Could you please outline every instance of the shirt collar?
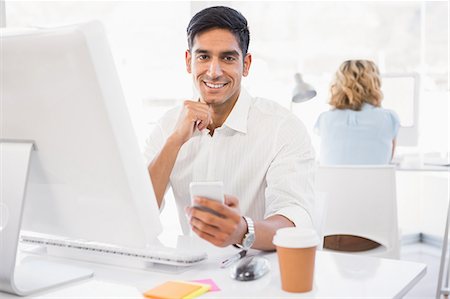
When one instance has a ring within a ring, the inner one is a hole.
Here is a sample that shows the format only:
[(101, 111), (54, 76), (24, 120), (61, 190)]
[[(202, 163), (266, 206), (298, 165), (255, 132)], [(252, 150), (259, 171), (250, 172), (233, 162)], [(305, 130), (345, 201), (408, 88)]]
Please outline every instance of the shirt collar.
[(364, 103), (363, 104), (361, 108), (361, 110), (367, 110), (375, 108), (376, 107), (371, 104), (366, 102)]
[(241, 88), (240, 94), (238, 99), (235, 104), (232, 110), (225, 121), (224, 125), (236, 131), (246, 134), (247, 132), (247, 123), (250, 105), (252, 99), (249, 93), (245, 89)]

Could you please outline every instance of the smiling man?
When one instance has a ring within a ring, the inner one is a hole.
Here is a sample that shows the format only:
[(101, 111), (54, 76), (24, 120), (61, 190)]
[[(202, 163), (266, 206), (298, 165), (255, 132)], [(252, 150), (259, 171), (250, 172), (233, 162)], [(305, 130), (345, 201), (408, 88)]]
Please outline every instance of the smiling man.
[[(251, 97), (241, 86), (241, 79), (249, 74), (252, 58), (248, 50), (250, 37), (247, 21), (238, 11), (227, 7), (218, 6), (204, 9), (192, 18), (187, 29), (189, 49), (185, 53), (186, 69), (192, 76), (200, 98), (185, 101), (183, 105), (166, 112), (148, 139), (145, 153), (149, 163), (148, 168), (159, 206), (163, 204), (165, 191), (171, 186), (176, 200), (183, 233), (189, 233), (189, 226), (199, 236), (215, 245), (224, 247), (232, 244), (264, 250), (273, 250), (272, 238), (277, 229), (290, 226), (312, 227), (314, 153), (307, 133), (302, 123), (290, 112), (272, 101)], [(215, 210), (219, 216), (190, 206), (189, 184), (194, 181), (224, 181), (225, 205), (206, 198), (196, 198), (197, 203)]]

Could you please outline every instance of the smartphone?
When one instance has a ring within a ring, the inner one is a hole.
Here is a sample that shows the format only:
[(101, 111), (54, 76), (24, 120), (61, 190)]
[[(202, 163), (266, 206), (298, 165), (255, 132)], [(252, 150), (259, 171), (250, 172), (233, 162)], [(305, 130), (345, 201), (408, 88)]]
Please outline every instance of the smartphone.
[(195, 207), (202, 210), (206, 211), (219, 216), (216, 212), (206, 207), (200, 206), (194, 203), (194, 197), (197, 196), (204, 197), (213, 200), (215, 200), (223, 204), (224, 200), (223, 181), (212, 181), (210, 182), (191, 182), (189, 187), (190, 187), (191, 204)]

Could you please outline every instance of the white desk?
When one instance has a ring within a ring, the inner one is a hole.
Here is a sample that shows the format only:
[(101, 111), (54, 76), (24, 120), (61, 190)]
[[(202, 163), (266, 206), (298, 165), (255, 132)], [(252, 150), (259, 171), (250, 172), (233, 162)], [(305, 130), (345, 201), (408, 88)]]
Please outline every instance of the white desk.
[(450, 167), (446, 166), (426, 165), (400, 165), (396, 165), (397, 175), (396, 174), (397, 185), (397, 194), (399, 225), (403, 236), (413, 237), (419, 239), (420, 233), (434, 237), (443, 235), (443, 231), (446, 219), (445, 211), (447, 210)]
[(429, 165), (423, 164), (425, 165), (415, 166), (403, 166), (398, 164), (394, 166), (396, 166), (396, 170), (399, 171), (412, 171), (425, 172), (450, 172), (450, 168), (449, 166)]
[[(316, 259), (316, 266), (314, 288), (310, 293), (288, 293), (281, 290), (279, 270), (276, 253), (258, 253), (265, 256), (271, 263), (272, 270), (259, 280), (248, 282), (235, 281), (229, 277), (229, 269), (219, 269), (219, 262), (235, 251), (231, 248), (226, 249), (214, 249), (208, 260), (199, 265), (179, 274), (167, 274), (158, 272), (119, 268), (110, 266), (71, 261), (72, 263), (92, 268), (95, 272), (94, 278), (39, 294), (35, 294), (32, 298), (142, 298), (142, 292), (168, 280), (188, 280), (212, 278), (222, 291), (204, 294), (199, 298), (244, 298), (248, 297), (261, 298), (401, 298), (426, 274), (426, 265), (412, 262), (374, 258), (318, 251)], [(0, 293), (0, 298), (17, 298), (8, 294)]]

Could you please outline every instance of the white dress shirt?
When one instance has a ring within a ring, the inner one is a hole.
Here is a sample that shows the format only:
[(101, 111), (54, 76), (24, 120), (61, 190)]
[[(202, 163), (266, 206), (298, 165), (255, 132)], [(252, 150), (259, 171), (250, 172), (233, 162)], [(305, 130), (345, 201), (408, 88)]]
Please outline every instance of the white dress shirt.
[[(314, 198), (314, 153), (308, 133), (300, 120), (286, 109), (274, 102), (259, 98), (252, 98), (245, 90), (241, 90), (240, 96), (224, 124), (215, 130), (213, 136), (209, 136), (209, 130), (205, 129), (201, 132), (196, 130), (191, 138), (181, 147), (171, 174), (169, 183), (173, 190), (177, 206), (182, 229), (186, 235), (190, 230), (184, 208), (190, 205), (189, 183), (196, 181), (223, 181), (225, 194), (233, 195), (239, 199), (240, 211), (242, 215), (248, 216), (257, 221), (276, 214), (285, 216), (298, 227), (312, 227), (312, 221)], [(145, 155), (149, 164), (161, 149), (167, 139), (173, 131), (182, 107), (180, 106), (168, 111), (160, 120), (147, 140)]]

